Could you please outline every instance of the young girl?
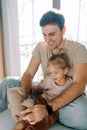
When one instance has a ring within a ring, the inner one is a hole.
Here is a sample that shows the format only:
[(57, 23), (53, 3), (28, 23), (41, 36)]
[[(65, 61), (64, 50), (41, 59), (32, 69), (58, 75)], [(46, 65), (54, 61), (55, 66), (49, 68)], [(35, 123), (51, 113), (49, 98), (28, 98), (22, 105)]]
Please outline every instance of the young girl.
[(60, 54), (56, 55), (54, 55), (50, 58), (48, 62), (47, 67), (49, 74), (49, 76), (48, 76), (41, 82), (39, 86), (41, 87), (39, 88), (42, 88), (44, 92), (44, 94), (42, 94), (42, 97), (46, 99), (47, 101), (48, 102), (49, 102), (59, 95), (60, 94), (61, 94), (63, 90), (70, 86), (70, 85), (72, 82), (72, 78), (68, 76), (69, 67), (70, 67), (69, 65), (68, 58), (64, 52), (63, 51), (62, 49), (60, 52)]
[[(63, 90), (64, 90), (68, 87), (69, 87), (72, 82), (72, 78), (70, 77), (68, 77), (69, 65), (68, 58), (64, 52), (64, 51), (60, 49), (59, 54), (55, 55), (54, 55), (50, 58), (48, 62), (47, 67), (49, 74), (49, 76), (48, 76), (40, 82), (38, 86), (36, 86), (32, 87), (32, 92), (37, 91), (35, 90), (40, 89), (44, 92), (37, 98), (39, 99), (35, 100), (35, 105), (38, 104), (47, 104), (45, 103), (49, 102), (55, 98), (60, 94), (61, 94)], [(16, 128), (15, 130), (47, 130), (50, 126), (56, 122), (58, 118), (58, 111), (52, 113), (52, 111), (51, 107), (47, 106), (46, 106), (48, 110), (48, 116), (46, 116), (43, 120), (38, 123), (34, 125), (30, 125), (27, 121), (21, 121), (20, 123)], [(19, 129), (20, 124), (23, 126)], [(24, 120), (26, 120), (25, 118)]]

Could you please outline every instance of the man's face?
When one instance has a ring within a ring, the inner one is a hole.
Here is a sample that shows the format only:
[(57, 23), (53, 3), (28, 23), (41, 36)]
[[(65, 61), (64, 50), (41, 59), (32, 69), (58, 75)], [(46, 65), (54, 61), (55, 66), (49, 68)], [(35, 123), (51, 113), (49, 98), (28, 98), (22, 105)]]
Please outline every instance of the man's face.
[(48, 44), (50, 48), (50, 49), (54, 49), (60, 46), (61, 43), (63, 39), (63, 34), (61, 30), (60, 29), (57, 24), (49, 24), (43, 27), (42, 28), (42, 33), (44, 37), (44, 39)]

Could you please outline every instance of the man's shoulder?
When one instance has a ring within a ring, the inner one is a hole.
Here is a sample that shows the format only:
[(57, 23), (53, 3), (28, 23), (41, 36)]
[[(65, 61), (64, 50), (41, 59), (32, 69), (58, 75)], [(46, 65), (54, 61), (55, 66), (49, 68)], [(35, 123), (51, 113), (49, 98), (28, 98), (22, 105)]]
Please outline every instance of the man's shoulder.
[(75, 41), (71, 40), (67, 40), (66, 48), (69, 47), (77, 48), (78, 47), (85, 47), (82, 43)]
[(44, 41), (40, 41), (39, 40), (38, 45), (43, 45), (41, 46), (48, 44)]
[(80, 50), (81, 51), (82, 50), (86, 51), (86, 48), (83, 44), (76, 41), (73, 41), (67, 40), (66, 47), (65, 45), (65, 50), (69, 52), (79, 51)]
[(40, 41), (37, 43), (35, 48), (37, 48), (41, 49), (42, 48), (43, 49), (47, 47), (47, 43), (44, 41)]

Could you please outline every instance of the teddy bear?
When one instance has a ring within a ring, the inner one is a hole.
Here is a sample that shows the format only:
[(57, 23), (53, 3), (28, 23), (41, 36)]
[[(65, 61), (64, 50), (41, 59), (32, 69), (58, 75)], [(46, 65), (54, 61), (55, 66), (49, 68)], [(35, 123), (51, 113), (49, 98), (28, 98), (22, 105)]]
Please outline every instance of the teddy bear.
[(18, 130), (23, 130), (21, 129), (25, 126), (22, 125), (27, 125), (28, 122), (21, 121), (23, 120), (21, 119), (25, 116), (23, 115), (21, 115), (20, 112), (21, 111), (29, 107), (32, 107), (34, 104), (34, 100), (30, 99), (26, 99), (25, 101), (25, 93), (21, 87), (17, 87), (13, 88), (9, 88), (7, 91), (8, 102), (9, 101), (8, 107), (11, 111), (12, 117), (16, 122), (19, 122), (17, 128), (15, 128), (15, 130), (20, 129)]
[(28, 126), (29, 127), (33, 127), (31, 126), (30, 126), (28, 121), (22, 120), (22, 118), (26, 115), (21, 115), (20, 112), (21, 111), (25, 109), (33, 106), (37, 104), (46, 104), (46, 101), (43, 100), (41, 96), (41, 94), (38, 99), (34, 100), (30, 99), (25, 99), (25, 94), (24, 90), (20, 87), (16, 87), (14, 88), (10, 88), (7, 90), (7, 94), (8, 102), (9, 102), (8, 107), (11, 111), (12, 117), (16, 122), (18, 122), (17, 126), (13, 129), (16, 130), (23, 130)]
[(23, 116), (24, 116), (26, 115), (21, 115), (20, 112), (21, 111), (27, 108), (31, 107), (35, 105), (41, 104), (45, 104), (43, 105), (47, 104), (47, 101), (43, 98), (41, 94), (39, 95), (37, 99), (31, 100), (33, 99), (26, 99), (25, 101), (25, 94), (22, 88), (21, 87), (18, 87), (14, 88), (9, 88), (7, 91), (8, 100), (9, 102), (8, 107), (11, 111), (13, 119), (18, 122), (18, 123), (14, 129), (12, 130), (39, 130), (41, 129), (46, 130), (49, 123), (49, 127), (50, 126), (56, 121), (58, 116), (56, 115), (58, 114), (53, 113), (53, 115), (48, 117), (48, 116), (43, 120), (42, 121), (37, 123), (36, 125), (32, 125), (26, 120), (22, 120)]

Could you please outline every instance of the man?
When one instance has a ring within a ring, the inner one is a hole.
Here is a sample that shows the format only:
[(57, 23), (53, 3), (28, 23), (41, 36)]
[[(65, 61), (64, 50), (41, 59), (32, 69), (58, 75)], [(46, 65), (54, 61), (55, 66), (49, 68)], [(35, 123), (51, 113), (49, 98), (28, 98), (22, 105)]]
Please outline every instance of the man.
[(73, 41), (70, 41), (64, 38), (64, 36), (66, 29), (64, 24), (65, 22), (64, 16), (57, 11), (59, 10), (52, 10), (47, 12), (41, 17), (40, 24), (42, 31), (42, 33), (44, 37), (44, 41), (43, 42), (39, 42), (37, 46), (35, 48), (32, 54), (32, 57), (27, 69), (23, 75), (22, 80), (21, 86), (24, 90), (26, 94), (26, 98), (27, 97), (31, 90), (32, 82), (32, 80), (34, 76), (37, 71), (40, 64), (42, 64), (42, 66), (44, 77), (50, 74), (48, 73), (47, 68), (47, 62), (48, 60), (52, 55), (57, 53), (58, 49), (59, 48), (63, 48), (68, 56), (70, 65), (70, 70), (68, 74), (68, 75), (73, 77), (73, 82), (70, 86), (70, 87), (65, 90), (56, 98), (45, 106), (46, 105), (37, 105), (35, 106), (31, 109), (26, 109), (25, 111), (21, 112), (22, 114), (26, 113), (27, 115), (22, 119), (27, 120), (28, 120), (31, 125), (32, 123), (32, 125), (44, 119), (47, 114), (50, 114), (55, 111), (58, 110), (59, 114), (59, 118), (58, 120), (63, 124), (70, 127), (78, 129), (87, 129), (87, 98), (84, 94), (85, 87), (87, 83), (87, 51), (85, 47), (81, 44)]

